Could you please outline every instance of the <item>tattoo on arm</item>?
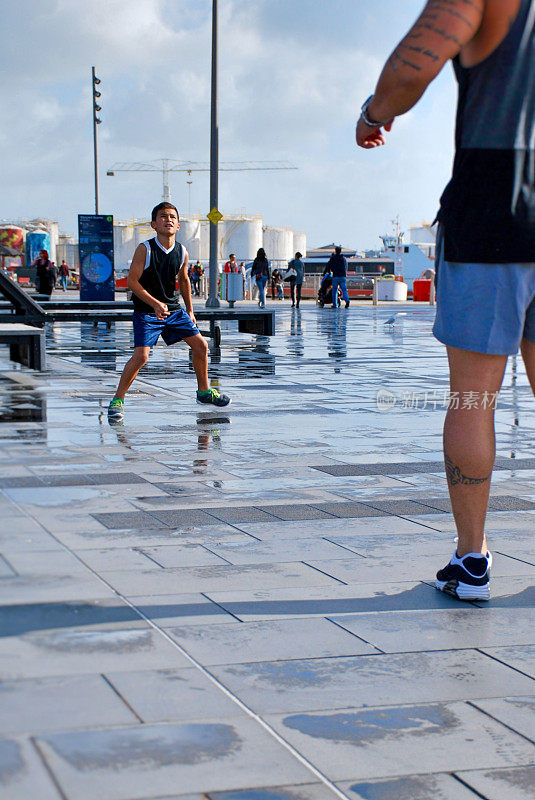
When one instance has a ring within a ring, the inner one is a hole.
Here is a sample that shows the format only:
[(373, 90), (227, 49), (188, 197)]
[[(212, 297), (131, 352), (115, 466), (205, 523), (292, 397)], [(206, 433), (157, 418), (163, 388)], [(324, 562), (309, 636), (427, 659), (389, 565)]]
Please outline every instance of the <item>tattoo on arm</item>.
[(474, 9), (479, 12), (483, 12), (484, 4), (483, 0), (429, 0), (426, 8), (411, 30), (393, 53), (388, 62), (393, 71), (397, 71), (402, 67), (407, 67), (416, 71), (422, 71), (424, 65), (430, 61), (435, 63), (440, 61), (440, 55), (421, 42), (423, 37), (430, 32), (446, 42), (453, 43), (459, 50), (463, 43), (454, 32), (449, 32), (439, 20), (445, 13), (465, 25), (471, 33), (475, 33), (477, 26), (466, 16), (462, 12), (459, 3), (464, 7)]
[(445, 453), (445, 466), (448, 484), (452, 486), (461, 485), (480, 485), (490, 480), (490, 475), (483, 478), (475, 478), (464, 475), (459, 466), (455, 465), (447, 453)]

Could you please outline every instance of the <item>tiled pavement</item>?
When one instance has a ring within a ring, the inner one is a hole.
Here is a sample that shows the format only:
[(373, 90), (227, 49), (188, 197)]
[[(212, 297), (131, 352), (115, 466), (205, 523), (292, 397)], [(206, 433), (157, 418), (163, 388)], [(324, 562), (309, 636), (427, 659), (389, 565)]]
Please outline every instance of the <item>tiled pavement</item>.
[[(492, 602), (460, 605), (432, 588), (434, 572), (447, 561), (455, 542), (439, 449), (447, 385), (445, 355), (430, 334), (432, 314), (428, 307), (409, 306), (403, 327), (384, 328), (389, 308), (357, 307), (335, 313), (306, 304), (301, 312), (279, 311), (276, 338), (251, 337), (225, 329), (222, 351), (211, 351), (211, 377), (235, 398), (230, 410), (197, 410), (191, 369), (185, 349), (157, 347), (128, 401), (125, 426), (110, 429), (104, 411), (131, 344), (129, 325), (119, 323), (110, 331), (72, 323), (48, 331), (49, 372), (40, 375), (17, 367), (0, 351), (0, 793), (3, 800), (324, 800), (334, 797), (365, 800), (525, 800), (535, 795), (535, 638), (534, 634), (535, 406), (522, 367), (508, 373), (497, 411), (498, 456), (488, 520), (489, 539), (495, 554)], [(381, 413), (375, 398), (381, 388), (393, 393), (395, 406)]]

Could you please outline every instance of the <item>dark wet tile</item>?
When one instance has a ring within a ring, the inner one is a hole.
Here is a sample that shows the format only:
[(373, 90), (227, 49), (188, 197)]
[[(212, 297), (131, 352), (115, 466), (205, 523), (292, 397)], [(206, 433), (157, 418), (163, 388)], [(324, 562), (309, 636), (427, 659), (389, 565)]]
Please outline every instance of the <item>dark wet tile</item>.
[(480, 770), (456, 771), (460, 778), (481, 797), (491, 800), (533, 800), (535, 783), (535, 766), (521, 766), (503, 769), (484, 769)]
[(187, 527), (191, 525), (211, 525), (215, 524), (215, 519), (203, 510), (197, 509), (172, 509), (168, 510), (154, 509), (152, 516), (168, 527), (175, 528), (180, 528)]
[(389, 516), (390, 512), (383, 511), (365, 504), (357, 502), (343, 502), (339, 503), (318, 503), (313, 505), (313, 507), (334, 517), (343, 518), (374, 517), (385, 516)]
[(400, 500), (376, 500), (363, 501), (365, 505), (375, 508), (388, 514), (397, 515), (409, 515), (430, 513), (434, 513), (420, 502), (400, 499)]
[(270, 782), (274, 773), (285, 783), (306, 782), (311, 773), (304, 767), (254, 721), (238, 715), (234, 718), (180, 724), (152, 725), (110, 730), (94, 730), (38, 737), (38, 744), (70, 800), (94, 800), (98, 797), (114, 800), (169, 796), (169, 788), (179, 786), (182, 793), (220, 791)]
[(255, 522), (274, 521), (275, 515), (267, 513), (260, 508), (252, 507), (233, 507), (207, 508), (206, 512), (216, 519), (231, 524), (246, 522)]
[(351, 464), (329, 465), (311, 466), (311, 468), (335, 476), (388, 475), (426, 473), (441, 470), (444, 468), (443, 462), (388, 462), (386, 463)]
[(299, 520), (322, 519), (329, 519), (330, 515), (316, 507), (304, 504), (297, 503), (292, 505), (268, 505), (264, 506), (265, 510), (282, 520), (286, 521)]
[(141, 511), (137, 512), (115, 512), (95, 513), (90, 515), (107, 528), (112, 529), (158, 529), (164, 527), (168, 527), (166, 523), (153, 515)]
[(98, 485), (110, 485), (133, 484), (137, 484), (150, 483), (147, 480), (134, 473), (122, 472), (118, 472), (114, 473), (103, 473), (97, 474), (91, 473), (91, 476), (94, 482)]
[(9, 488), (31, 488), (42, 487), (44, 484), (39, 478), (27, 476), (22, 476), (16, 477), (4, 477), (0, 478), (0, 489)]
[(508, 496), (495, 496), (490, 498), (489, 503), (489, 510), (496, 511), (510, 511), (535, 510), (535, 503), (525, 499)]

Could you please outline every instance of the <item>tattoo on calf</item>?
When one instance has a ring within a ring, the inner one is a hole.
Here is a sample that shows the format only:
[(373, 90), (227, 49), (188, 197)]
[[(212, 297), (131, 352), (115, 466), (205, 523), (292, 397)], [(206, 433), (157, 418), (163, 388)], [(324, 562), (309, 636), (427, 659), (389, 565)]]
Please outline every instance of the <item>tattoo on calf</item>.
[(480, 485), (490, 480), (490, 475), (483, 478), (476, 478), (467, 476), (463, 474), (459, 466), (453, 464), (453, 462), (446, 452), (445, 454), (445, 466), (448, 484), (452, 486), (459, 485)]

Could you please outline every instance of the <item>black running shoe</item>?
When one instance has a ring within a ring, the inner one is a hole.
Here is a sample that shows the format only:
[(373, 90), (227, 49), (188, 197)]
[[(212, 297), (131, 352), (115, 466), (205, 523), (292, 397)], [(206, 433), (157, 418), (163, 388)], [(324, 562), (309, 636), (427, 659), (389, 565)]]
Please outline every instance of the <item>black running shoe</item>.
[(460, 600), (490, 600), (490, 571), (492, 564), (492, 556), (489, 551), (486, 556), (476, 553), (469, 553), (459, 558), (455, 552), (448, 565), (437, 572), (435, 586), (439, 590)]
[(201, 392), (197, 391), (197, 395), (196, 397), (197, 403), (206, 404), (210, 404), (219, 407), (228, 406), (231, 402), (231, 398), (224, 394), (221, 394), (216, 388), (211, 388), (205, 392)]

